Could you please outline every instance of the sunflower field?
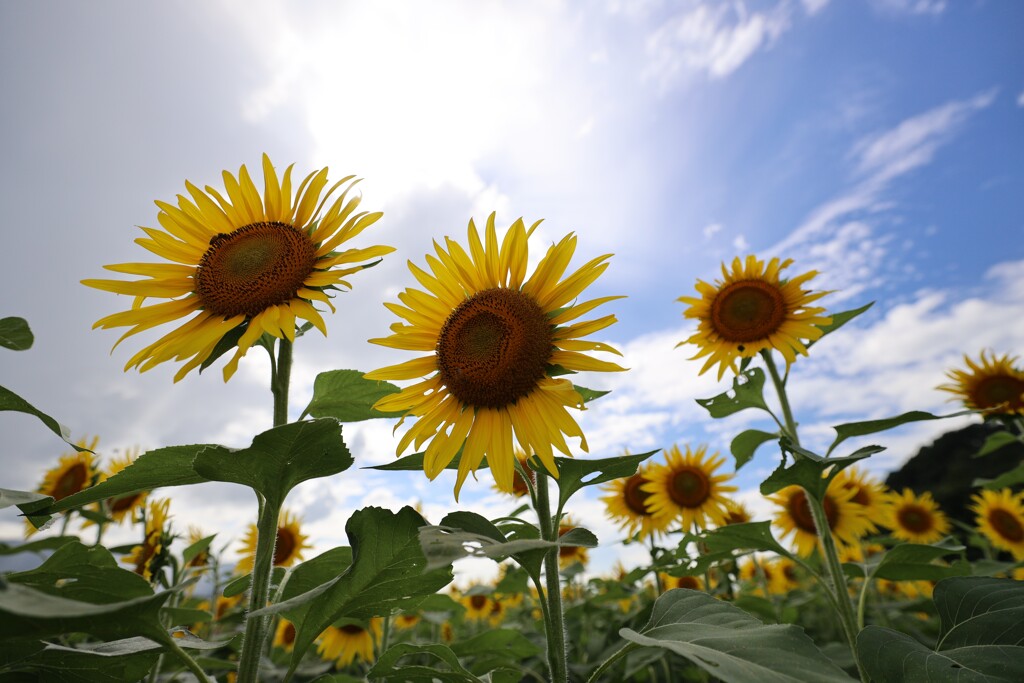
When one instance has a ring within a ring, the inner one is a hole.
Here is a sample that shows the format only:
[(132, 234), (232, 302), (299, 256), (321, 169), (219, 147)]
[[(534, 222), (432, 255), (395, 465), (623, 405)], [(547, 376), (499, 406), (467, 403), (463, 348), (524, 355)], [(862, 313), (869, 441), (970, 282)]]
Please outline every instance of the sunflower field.
[[(220, 362), (225, 382), (256, 346), (270, 354), (273, 425), (240, 450), (214, 444), (178, 444), (106, 457), (95, 437), (74, 441), (55, 418), (1, 386), (0, 409), (31, 415), (71, 448), (42, 475), (36, 491), (0, 489), (0, 507), (17, 508), (25, 524), (25, 542), (0, 546), (0, 554), (32, 556), (31, 568), (0, 575), (0, 681), (274, 681), (557, 682), (1024, 681), (1024, 462), (993, 479), (973, 481), (972, 526), (952, 520), (928, 491), (890, 490), (864, 466), (884, 445), (849, 448), (846, 442), (907, 424), (950, 417), (921, 411), (837, 425), (831, 446), (819, 453), (800, 444), (799, 411), (788, 396), (791, 367), (872, 305), (829, 311), (826, 291), (813, 290), (814, 271), (794, 272), (794, 261), (743, 256), (721, 266), (721, 277), (678, 299), (697, 331), (682, 343), (698, 347), (693, 358), (721, 381), (721, 393), (698, 401), (710, 420), (758, 410), (775, 428), (736, 433), (726, 454), (697, 443), (666, 444), (651, 452), (590, 455), (578, 411), (601, 411), (602, 389), (573, 384), (578, 373), (622, 373), (617, 349), (592, 337), (616, 323), (615, 296), (588, 298), (585, 292), (611, 264), (611, 254), (573, 264), (578, 238), (571, 232), (550, 245), (530, 244), (539, 222), (498, 227), (494, 213), (460, 237), (437, 238), (433, 253), (409, 261), (409, 285), (385, 306), (395, 316), (389, 334), (368, 341), (406, 354), (385, 368), (322, 369), (301, 415), (288, 414), (293, 352), (304, 334), (325, 333), (335, 297), (397, 247), (371, 244), (381, 212), (363, 210), (355, 176), (330, 179), (326, 168), (295, 178), (263, 155), (261, 184), (245, 168), (223, 174), (223, 188), (187, 186), (174, 202), (158, 201), (157, 226), (135, 240), (154, 260), (104, 266), (124, 278), (83, 280), (84, 286), (131, 297), (131, 306), (97, 320), (95, 328), (125, 328), (114, 347), (154, 328), (163, 334), (128, 357), (125, 370), (175, 364), (175, 381)], [(378, 471), (456, 472), (450, 513), (430, 520), (412, 505), (393, 510), (370, 506), (352, 512), (345, 527), (349, 543), (317, 554), (287, 496), (301, 482), (341, 475), (361, 459), (344, 440), (345, 423), (395, 419), (396, 459)], [(951, 371), (940, 389), (993, 429), (978, 458), (1024, 442), (1024, 370), (1016, 357), (985, 350)], [(166, 489), (224, 481), (252, 489), (255, 522), (241, 540), (218, 536), (217, 519), (202, 527), (179, 528)], [(775, 468), (759, 486), (775, 515), (759, 520), (736, 496), (735, 474), (760, 449), (774, 453)], [(469, 476), (489, 478), (507, 498), (507, 512), (494, 520), (458, 505), (460, 491)], [(600, 540), (574, 517), (574, 494), (593, 486), (622, 537)], [(590, 549), (622, 542), (646, 548), (647, 561), (602, 575), (587, 570)], [(486, 558), (500, 566), (497, 580), (468, 586), (454, 581), (453, 564), (466, 557)], [(32, 353), (30, 322), (12, 316), (0, 320), (1, 353)], [(104, 545), (104, 531), (129, 526), (138, 541), (125, 547)]]

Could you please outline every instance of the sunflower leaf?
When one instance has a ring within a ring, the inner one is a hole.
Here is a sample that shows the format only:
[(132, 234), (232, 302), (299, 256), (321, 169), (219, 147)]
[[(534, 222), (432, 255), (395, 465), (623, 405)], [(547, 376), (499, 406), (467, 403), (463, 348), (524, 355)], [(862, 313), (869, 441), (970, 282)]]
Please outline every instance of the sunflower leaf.
[(775, 539), (771, 531), (771, 523), (767, 521), (732, 524), (707, 531), (701, 537), (709, 553), (739, 550), (770, 551), (788, 558), (793, 558), (792, 554)]
[(352, 550), (348, 547), (336, 547), (300, 564), (288, 572), (281, 595), (282, 601), (292, 601), (290, 608), (283, 612), (283, 616), (295, 623), (299, 622), (305, 614), (308, 602), (299, 602), (293, 599), (302, 596), (315, 597), (315, 589), (321, 586), (325, 586), (342, 574), (352, 564)]
[(11, 555), (24, 552), (44, 552), (54, 550), (66, 544), (74, 542), (79, 542), (79, 538), (72, 536), (52, 536), (25, 543), (18, 545), (11, 545), (0, 543), (0, 556)]
[(191, 544), (182, 551), (182, 560), (183, 564), (187, 565), (193, 560), (201, 554), (207, 551), (215, 538), (217, 534), (212, 534), (198, 540)]
[(641, 646), (663, 648), (682, 656), (725, 683), (757, 681), (761, 683), (827, 683), (838, 682), (849, 683), (852, 679), (828, 659), (799, 627), (792, 625), (767, 625), (740, 609), (702, 592), (686, 589), (675, 589), (667, 592), (657, 599), (649, 623), (639, 632), (624, 627), (619, 633), (624, 639)]
[[(433, 681), (444, 683), (483, 683), (480, 679), (462, 666), (457, 655), (447, 646), (442, 644), (424, 645), (416, 645), (408, 643), (399, 643), (391, 647), (382, 655), (367, 674), (368, 678), (375, 680), (429, 683)], [(418, 664), (412, 664), (398, 665), (400, 659), (414, 655)]]
[(739, 374), (733, 380), (733, 386), (731, 390), (708, 399), (696, 399), (697, 403), (708, 411), (712, 418), (722, 418), (749, 408), (755, 408), (771, 412), (763, 399), (763, 388), (765, 381), (765, 374), (761, 368), (755, 367)]
[(79, 542), (71, 542), (61, 546), (36, 569), (8, 574), (5, 579), (11, 583), (23, 585), (53, 596), (96, 604), (111, 603), (153, 595), (153, 590), (149, 583), (140, 576), (119, 566), (111, 553), (102, 546), (86, 546)]
[(573, 384), (573, 388), (580, 394), (585, 404), (611, 393), (611, 390), (606, 390), (604, 391), (591, 389)]
[(625, 455), (608, 458), (588, 460), (559, 457), (555, 458), (558, 475), (559, 498), (558, 509), (561, 510), (572, 495), (584, 487), (601, 484), (609, 481), (634, 475), (642, 462), (659, 451), (655, 450), (636, 455)]
[[(791, 485), (797, 485), (802, 487), (818, 500), (822, 499), (831, 479), (842, 470), (871, 455), (885, 449), (880, 446), (866, 446), (847, 456), (836, 458), (824, 458), (815, 455), (814, 459), (808, 457), (794, 458), (793, 464), (787, 467), (785, 459), (760, 486), (760, 492), (764, 495), (769, 495)], [(784, 436), (780, 441), (780, 447), (784, 452), (792, 452), (794, 445)], [(812, 452), (803, 449), (799, 450), (804, 454)]]
[[(224, 597), (229, 598), (239, 595), (248, 590), (251, 584), (251, 572), (244, 575), (234, 578), (226, 584), (222, 592)], [(283, 567), (274, 567), (272, 571), (271, 580), (271, 589), (279, 586), (284, 579), (287, 569)]]
[(400, 391), (399, 387), (389, 382), (365, 379), (361, 371), (353, 370), (334, 370), (318, 374), (314, 382), (313, 396), (302, 416), (309, 415), (316, 418), (325, 417), (332, 417), (342, 422), (352, 422), (378, 418), (389, 418), (400, 417), (402, 413), (388, 413), (373, 409), (373, 405), (382, 398)]
[(971, 486), (980, 487), (990, 490), (998, 490), (1004, 488), (1016, 487), (1024, 482), (1024, 461), (1014, 468), (1003, 473), (993, 479), (976, 478)]
[(17, 351), (29, 349), (33, 345), (34, 337), (26, 320), (18, 317), (8, 317), (0, 319), (0, 347)]
[(757, 448), (768, 441), (779, 438), (778, 432), (766, 432), (753, 429), (749, 429), (742, 432), (733, 439), (730, 445), (730, 449), (735, 459), (735, 469), (738, 470), (752, 458)]
[(809, 348), (816, 343), (829, 334), (837, 330), (871, 308), (875, 302), (871, 302), (859, 308), (831, 314), (832, 321), (830, 324), (818, 326), (823, 335), (816, 340), (810, 341), (805, 345)]
[(970, 564), (959, 563), (948, 566), (933, 564), (935, 560), (954, 553), (962, 553), (964, 546), (957, 544), (953, 539), (947, 538), (934, 545), (903, 543), (888, 550), (877, 559), (872, 558), (874, 567), (870, 569), (871, 578), (884, 579), (894, 581), (917, 580), (938, 580), (953, 576), (965, 576), (971, 573)]
[[(419, 452), (402, 457), (391, 463), (387, 463), (382, 465), (362, 467), (361, 469), (371, 469), (385, 471), (423, 471), (424, 467), (424, 452)], [(445, 469), (450, 470), (457, 470), (461, 459), (462, 448), (460, 448), (450, 462), (446, 465)], [(486, 457), (481, 461), (478, 469), (488, 469), (488, 465)]]
[(366, 618), (389, 614), (392, 609), (404, 606), (410, 599), (432, 594), (452, 581), (451, 567), (429, 570), (419, 540), (419, 528), (426, 525), (425, 519), (409, 506), (396, 513), (378, 507), (369, 507), (353, 512), (345, 527), (352, 551), (352, 564), (339, 576), (307, 593), (254, 612), (250, 616), (281, 612), (293, 607), (306, 594), (317, 591), (317, 599), (311, 602), (301, 620), (296, 623), (296, 637), (290, 667), (293, 672), (305, 653), (322, 631), (340, 618)]
[(1019, 439), (1008, 431), (1000, 430), (988, 435), (982, 447), (973, 457), (983, 457), (992, 454), (1013, 443), (1019, 443)]
[[(127, 639), (133, 641), (139, 640), (149, 644), (148, 650), (130, 651), (109, 651), (98, 647), (94, 649), (64, 647), (56, 644), (49, 644), (18, 662), (18, 668), (35, 672), (41, 680), (82, 683), (116, 683), (143, 680), (160, 655), (160, 646), (145, 638)], [(101, 646), (114, 645), (125, 640), (105, 643)]]
[(5, 387), (0, 386), (0, 411), (15, 411), (33, 415), (39, 419), (47, 427), (77, 451), (82, 452), (92, 452), (88, 449), (77, 445), (69, 441), (70, 435), (70, 430), (59, 423), (53, 418), (34, 407), (21, 397)]
[(936, 583), (933, 599), (940, 617), (941, 635), (934, 651), (902, 633), (877, 626), (868, 626), (857, 636), (857, 650), (868, 674), (878, 683), (913, 681), (932, 683), (982, 683), (1024, 680), (1024, 593), (1024, 583), (1012, 580), (981, 577), (953, 577)]
[(291, 423), (271, 429), (256, 436), (250, 447), (236, 451), (222, 447), (210, 448), (196, 454), (192, 464), (194, 471), (207, 480), (224, 481), (246, 485), (265, 496), (268, 500), (283, 501), (287, 493), (295, 486), (310, 479), (330, 476), (346, 470), (354, 461), (342, 438), (338, 421), (333, 418), (321, 418), (315, 420)]
[(50, 497), (46, 495), (36, 492), (32, 492), (6, 489), (0, 488), (0, 509), (14, 505), (22, 505), (37, 502)]
[(939, 416), (923, 411), (910, 411), (895, 417), (843, 424), (834, 426), (837, 436), (827, 451), (827, 455), (832, 453), (836, 447), (848, 438), (866, 435), (888, 430), (906, 424), (914, 422), (936, 420), (969, 414), (973, 411), (962, 411), (948, 415)]

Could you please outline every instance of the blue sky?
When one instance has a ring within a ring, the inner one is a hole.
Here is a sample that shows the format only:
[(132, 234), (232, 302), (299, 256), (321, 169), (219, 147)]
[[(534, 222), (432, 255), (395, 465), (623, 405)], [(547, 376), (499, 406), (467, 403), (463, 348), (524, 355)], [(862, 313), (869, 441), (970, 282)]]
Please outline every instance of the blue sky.
[[(171, 385), (171, 366), (140, 375), (120, 372), (131, 350), (109, 351), (117, 335), (89, 330), (95, 319), (125, 307), (125, 302), (76, 284), (108, 264), (141, 259), (135, 225), (155, 225), (154, 199), (173, 199), (185, 181), (217, 185), (221, 168), (256, 167), (264, 150), (279, 164), (361, 175), (365, 207), (385, 211), (372, 239), (399, 247), (381, 266), (359, 275), (329, 321), (329, 338), (306, 337), (297, 349), (292, 409), (298, 416), (318, 371), (349, 367), (367, 370), (402, 359), (364, 340), (384, 334), (391, 318), (381, 304), (412, 283), (405, 261), (421, 262), (433, 238), (464, 235), (467, 218), (498, 211), (500, 221), (546, 219), (533, 250), (573, 229), (580, 235), (578, 262), (613, 251), (612, 266), (591, 291), (630, 297), (607, 307), (621, 320), (605, 336), (625, 353), (628, 374), (582, 378), (580, 383), (614, 390), (582, 417), (594, 458), (700, 441), (726, 451), (731, 436), (752, 423), (746, 414), (712, 424), (692, 401), (725, 388), (673, 345), (691, 331), (676, 300), (737, 254), (792, 257), (795, 271), (818, 269), (817, 287), (837, 290), (822, 302), (835, 311), (877, 299), (876, 308), (794, 367), (792, 397), (807, 440), (827, 443), (828, 425), (916, 409), (950, 410), (935, 386), (964, 351), (1024, 352), (1024, 49), (1014, 29), (1024, 24), (1021, 3), (924, 0), (776, 0), (768, 2), (620, 1), (601, 3), (376, 3), (180, 2), (144, 7), (107, 3), (53, 7), (7, 4), (0, 8), (0, 80), (7, 94), (0, 115), (5, 134), (1, 196), (8, 211), (0, 269), (5, 314), (27, 317), (38, 336), (34, 350), (0, 355), (0, 382), (60, 419), (77, 436), (100, 433), (101, 451), (207, 441), (242, 446), (271, 423), (266, 361), (252, 352), (228, 386), (213, 372)], [(320, 548), (342, 543), (345, 518), (363, 504), (396, 507), (421, 500), (433, 521), (455, 508), (449, 480), (356, 471), (298, 489), (290, 500)], [(31, 489), (63, 445), (25, 415), (0, 415), (0, 487)], [(197, 521), (236, 537), (254, 511), (249, 493), (228, 485), (170, 491), (180, 530)], [(957, 421), (902, 428), (883, 440), (891, 449), (870, 462), (879, 474), (897, 465)], [(618, 555), (635, 562), (643, 551), (620, 547), (593, 490), (573, 510), (607, 544), (594, 560), (599, 570)], [(345, 428), (358, 465), (390, 461), (395, 445), (388, 423)], [(460, 506), (496, 515), (509, 509), (482, 478), (467, 485)], [(746, 497), (768, 513), (751, 492), (774, 462), (767, 448), (736, 477)], [(0, 538), (20, 534), (17, 517), (4, 510)], [(465, 571), (485, 574), (492, 569), (480, 562)]]

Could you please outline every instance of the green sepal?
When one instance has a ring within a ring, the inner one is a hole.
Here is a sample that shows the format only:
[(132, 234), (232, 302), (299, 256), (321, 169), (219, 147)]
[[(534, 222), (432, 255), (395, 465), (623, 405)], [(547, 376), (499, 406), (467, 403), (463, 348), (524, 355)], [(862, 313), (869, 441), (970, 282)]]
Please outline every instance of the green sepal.
[(249, 322), (243, 322), (233, 328), (221, 337), (208, 357), (200, 364), (199, 369), (200, 374), (205, 370), (224, 354), (236, 348), (240, 339), (245, 332), (248, 326)]
[(18, 317), (8, 317), (0, 319), (0, 347), (12, 350), (20, 351), (29, 349), (32, 345), (34, 341), (34, 337), (26, 320)]

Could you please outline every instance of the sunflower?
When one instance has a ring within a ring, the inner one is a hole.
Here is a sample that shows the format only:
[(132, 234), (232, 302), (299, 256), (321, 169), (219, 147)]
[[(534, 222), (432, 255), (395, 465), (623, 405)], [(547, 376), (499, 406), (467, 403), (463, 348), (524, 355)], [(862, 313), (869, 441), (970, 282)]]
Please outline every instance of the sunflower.
[[(186, 567), (197, 568), (201, 568), (206, 567), (209, 563), (210, 557), (208, 548), (198, 553), (187, 563)], [(193, 545), (207, 536), (201, 528), (190, 524), (188, 532), (188, 538), (187, 547)]]
[(729, 525), (747, 523), (751, 522), (753, 518), (750, 512), (743, 503), (726, 498), (725, 510), (726, 508), (726, 516), (723, 525)]
[(854, 466), (840, 471), (834, 478), (836, 485), (844, 487), (853, 491), (852, 502), (862, 507), (865, 515), (871, 524), (867, 533), (874, 533), (879, 525), (884, 525), (889, 516), (889, 509), (891, 502), (887, 488), (883, 483)]
[(958, 397), (968, 409), (994, 414), (1009, 414), (1024, 415), (1024, 372), (1015, 366), (1018, 359), (1007, 354), (1000, 357), (989, 351), (989, 358), (984, 350), (980, 352), (980, 362), (972, 361), (965, 353), (964, 358), (968, 370), (955, 369), (946, 373), (953, 383), (940, 385), (938, 389), (952, 393)]
[(675, 589), (682, 588), (700, 591), (704, 591), (704, 582), (702, 578), (695, 576), (680, 576), (678, 577), (659, 572), (659, 576), (663, 591), (667, 591)]
[(885, 524), (891, 531), (893, 537), (906, 542), (924, 544), (934, 543), (949, 533), (951, 526), (946, 516), (932, 497), (931, 493), (926, 491), (919, 496), (906, 487), (901, 494), (894, 493), (890, 494), (890, 507)]
[[(805, 491), (800, 486), (787, 486), (768, 498), (781, 507), (775, 519), (775, 523), (783, 536), (793, 534), (793, 542), (800, 556), (810, 556), (817, 546), (818, 538), (817, 532)], [(840, 547), (857, 545), (861, 539), (872, 525), (864, 513), (863, 507), (852, 502), (854, 492), (848, 488), (836, 485), (834, 479), (826, 491), (823, 502), (824, 512), (831, 531)]]
[(170, 499), (150, 501), (146, 509), (145, 520), (145, 536), (141, 545), (134, 546), (130, 554), (122, 558), (123, 562), (134, 565), (133, 570), (148, 581), (152, 581), (154, 575), (162, 565), (167, 552), (165, 545), (171, 540), (170, 529), (168, 523)]
[(419, 418), (398, 443), (398, 455), (414, 442), (417, 449), (429, 440), (424, 457), (424, 473), (433, 480), (462, 448), (455, 490), (456, 500), (467, 474), (476, 471), (485, 455), (497, 486), (508, 493), (514, 490), (513, 433), (523, 451), (537, 455), (549, 473), (557, 473), (552, 447), (571, 456), (564, 437), (579, 437), (581, 450), (588, 451), (584, 433), (566, 408), (584, 409), (583, 399), (568, 379), (554, 377), (567, 371), (622, 371), (619, 365), (590, 357), (585, 351), (619, 352), (604, 343), (580, 339), (615, 323), (613, 315), (567, 325), (601, 304), (622, 297), (608, 296), (575, 304), (575, 299), (606, 270), (610, 254), (596, 257), (563, 279), (578, 239), (571, 233), (549, 248), (531, 276), (527, 277), (528, 239), (539, 223), (527, 229), (521, 219), (514, 222), (499, 243), (491, 213), (482, 240), (472, 219), (468, 229), (469, 251), (448, 237), (445, 249), (435, 242), (436, 256), (425, 257), (431, 274), (411, 263), (410, 270), (427, 291), (407, 289), (398, 296), (402, 304), (385, 304), (405, 321), (392, 324), (393, 336), (369, 341), (396, 348), (428, 353), (429, 355), (367, 373), (372, 380), (421, 380), (376, 402), (375, 409)]
[(452, 626), (450, 622), (446, 621), (441, 624), (440, 634), (441, 634), (442, 641), (448, 643), (454, 641), (454, 631)]
[(374, 647), (380, 641), (382, 633), (382, 618), (376, 617), (362, 623), (352, 621), (341, 626), (330, 626), (321, 634), (318, 652), (324, 659), (336, 661), (339, 667), (344, 667), (352, 663), (357, 657), (362, 661), (368, 663), (374, 661)]
[(788, 594), (800, 587), (800, 575), (796, 563), (791, 559), (784, 557), (778, 557), (771, 561), (770, 578), (768, 582), (768, 591), (773, 594), (783, 595)]
[(831, 317), (823, 316), (825, 309), (808, 305), (830, 292), (813, 293), (801, 287), (818, 273), (810, 271), (789, 280), (780, 280), (780, 272), (792, 264), (791, 258), (783, 261), (773, 257), (767, 264), (750, 254), (743, 262), (738, 256), (733, 260), (731, 273), (722, 263), (723, 278), (714, 285), (698, 280), (696, 287), (701, 297), (681, 297), (677, 300), (689, 305), (683, 317), (699, 319), (697, 332), (680, 344), (693, 343), (700, 347), (693, 359), (708, 357), (700, 374), (719, 364), (718, 379), (722, 378), (727, 367), (738, 373), (736, 358), (753, 356), (765, 349), (777, 349), (787, 361), (787, 366), (795, 362), (797, 353), (807, 355), (807, 348), (802, 340), (817, 340), (824, 334), (820, 328), (831, 323)]
[(487, 619), (489, 624), (493, 627), (498, 627), (505, 618), (507, 610), (507, 604), (496, 596), (491, 599), (491, 605), (490, 612)]
[[(513, 474), (512, 491), (510, 493), (518, 499), (529, 494), (530, 488), (530, 484), (535, 484), (535, 475), (529, 464), (529, 456), (519, 448), (514, 448), (514, 455), (518, 465), (514, 470)], [(521, 473), (519, 467), (528, 474), (530, 481), (529, 484)], [(499, 492), (507, 493), (495, 484), (494, 488)]]
[[(287, 511), (282, 511), (279, 519), (276, 540), (274, 548), (273, 566), (289, 567), (298, 561), (304, 559), (304, 551), (313, 547), (307, 541), (309, 537), (301, 533), (301, 520)], [(243, 541), (243, 548), (238, 551), (242, 556), (238, 563), (236, 571), (242, 574), (251, 573), (255, 558), (258, 536), (257, 526), (251, 523)]]
[(488, 595), (482, 594), (464, 595), (460, 600), (461, 604), (466, 608), (465, 618), (470, 621), (483, 621), (490, 617), (492, 606), (492, 600)]
[(405, 613), (397, 615), (392, 622), (398, 630), (408, 630), (413, 628), (420, 622), (420, 618), (418, 615), (410, 613)]
[[(558, 561), (560, 569), (564, 569), (578, 562), (582, 565), (586, 565), (589, 559), (588, 548), (581, 546), (573, 546), (565, 545), (558, 547)], [(560, 538), (577, 527), (577, 524), (567, 516), (562, 521), (558, 530), (558, 537)]]
[(294, 624), (287, 619), (281, 618), (278, 621), (273, 640), (273, 646), (280, 648), (287, 652), (292, 652), (296, 636), (296, 630)]
[(664, 516), (655, 516), (649, 508), (648, 502), (652, 495), (649, 491), (643, 490), (643, 486), (651, 482), (648, 477), (649, 465), (639, 468), (637, 473), (629, 477), (612, 480), (601, 488), (610, 495), (600, 497), (606, 506), (607, 512), (613, 521), (620, 523), (620, 529), (630, 537), (639, 532), (639, 539), (665, 532), (672, 518)]
[(971, 508), (977, 515), (976, 522), (979, 531), (996, 547), (1011, 553), (1016, 561), (1024, 560), (1024, 495), (1013, 493), (1008, 487), (997, 491), (983, 490), (973, 496)]
[(715, 475), (716, 471), (725, 461), (717, 452), (708, 457), (706, 445), (700, 445), (694, 452), (687, 446), (685, 456), (676, 444), (666, 452), (666, 464), (652, 464), (647, 474), (648, 483), (642, 485), (641, 490), (651, 494), (645, 503), (652, 514), (664, 520), (666, 525), (673, 520), (681, 517), (682, 528), (687, 531), (696, 528), (707, 528), (708, 524), (722, 525), (727, 515), (727, 500), (723, 494), (736, 491), (736, 487), (723, 483), (733, 478), (732, 474)]
[(739, 579), (751, 586), (750, 593), (756, 595), (763, 595), (766, 587), (769, 592), (775, 580), (773, 562), (762, 557), (752, 555), (739, 562)]
[[(135, 517), (135, 512), (144, 506), (149, 491), (141, 491), (119, 497), (108, 499), (106, 504), (109, 517), (115, 522), (120, 524), (126, 519), (133, 521)], [(122, 456), (112, 458), (100, 478), (101, 481), (109, 479), (132, 464), (139, 455), (139, 449), (135, 448), (127, 452)]]
[(76, 443), (77, 447), (88, 449), (83, 451), (75, 451), (61, 456), (57, 465), (46, 472), (37, 490), (41, 494), (53, 497), (56, 502), (94, 485), (100, 476), (96, 466), (94, 451), (98, 444), (100, 437), (94, 437), (90, 440), (82, 439)]
[[(148, 236), (135, 242), (170, 263), (128, 263), (105, 266), (108, 270), (146, 278), (132, 281), (99, 279), (82, 280), (86, 286), (135, 297), (130, 310), (101, 318), (93, 328), (129, 327), (120, 340), (158, 325), (196, 315), (133, 356), (126, 365), (144, 371), (170, 359), (186, 361), (174, 377), (175, 382), (210, 358), (219, 344), (238, 347), (222, 373), (226, 382), (234, 373), (240, 359), (263, 334), (294, 341), (297, 318), (308, 321), (326, 335), (326, 325), (312, 302), (322, 302), (333, 309), (328, 291), (350, 286), (344, 278), (371, 264), (360, 263), (393, 252), (393, 247), (380, 246), (334, 251), (380, 218), (381, 213), (355, 212), (361, 197), (347, 198), (356, 181), (349, 175), (326, 190), (328, 168), (307, 175), (293, 195), (290, 165), (280, 181), (268, 156), (263, 154), (264, 193), (261, 197), (244, 164), (236, 177), (224, 171), (225, 197), (211, 186), (201, 189), (186, 181), (190, 199), (178, 194), (178, 207), (158, 200), (158, 221), (163, 229), (141, 228)], [(167, 299), (160, 303), (142, 306), (146, 298)], [(324, 212), (328, 200), (344, 185), (344, 189)]]

